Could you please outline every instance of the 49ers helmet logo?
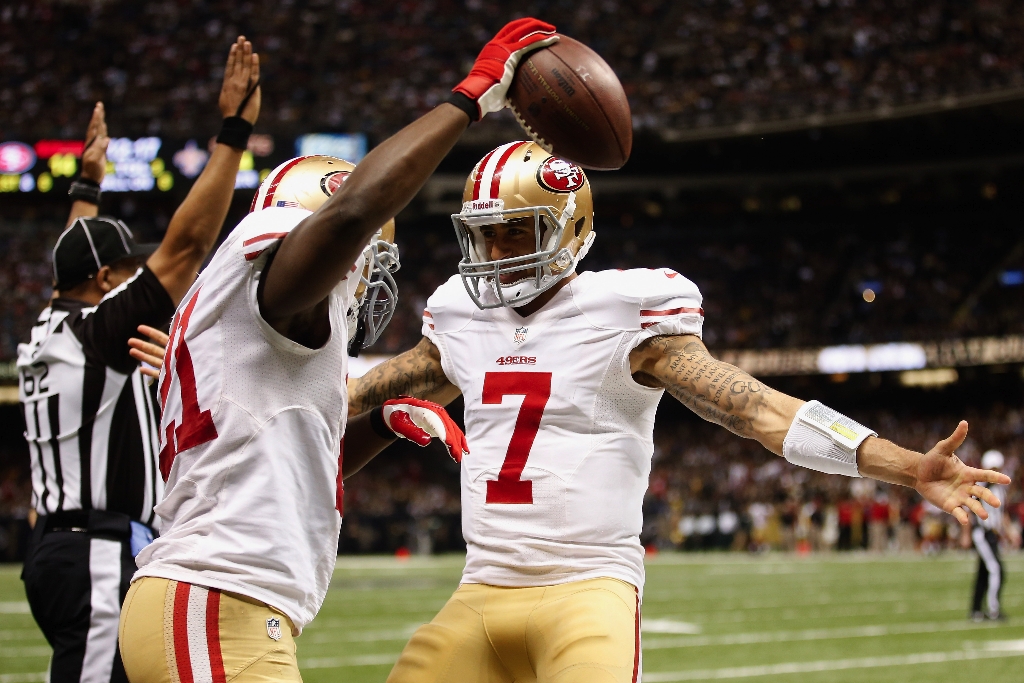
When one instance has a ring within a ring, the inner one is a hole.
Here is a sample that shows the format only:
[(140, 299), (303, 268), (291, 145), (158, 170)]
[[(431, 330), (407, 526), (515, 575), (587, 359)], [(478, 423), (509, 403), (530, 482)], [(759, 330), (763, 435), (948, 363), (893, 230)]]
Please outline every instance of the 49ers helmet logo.
[(325, 194), (329, 196), (333, 195), (346, 179), (350, 175), (350, 171), (337, 171), (328, 174), (322, 177), (320, 183), (321, 188)]
[(538, 180), (543, 187), (555, 192), (566, 193), (575, 191), (582, 187), (585, 180), (585, 176), (581, 168), (567, 161), (557, 157), (549, 157), (538, 169)]

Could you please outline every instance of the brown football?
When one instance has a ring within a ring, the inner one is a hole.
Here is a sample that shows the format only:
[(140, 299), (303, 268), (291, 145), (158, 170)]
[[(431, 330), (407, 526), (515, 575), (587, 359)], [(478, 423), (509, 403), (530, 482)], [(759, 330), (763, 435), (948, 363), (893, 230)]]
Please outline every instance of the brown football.
[(624, 165), (630, 155), (632, 142), (632, 126), (630, 109), (624, 90), (615, 73), (598, 54), (585, 45), (562, 34), (557, 43), (529, 54), (520, 62), (508, 93), (510, 106), (518, 121), (532, 138), (549, 152), (586, 168), (614, 171)]

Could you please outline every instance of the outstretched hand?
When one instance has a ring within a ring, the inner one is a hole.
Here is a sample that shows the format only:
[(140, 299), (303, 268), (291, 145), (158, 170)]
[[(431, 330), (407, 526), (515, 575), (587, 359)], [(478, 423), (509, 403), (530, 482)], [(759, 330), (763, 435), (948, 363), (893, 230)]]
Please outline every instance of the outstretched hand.
[(107, 133), (107, 127), (105, 121), (105, 109), (102, 102), (97, 102), (93, 111), (86, 134), (86, 142), (82, 157), (82, 167), (81, 176), (97, 183), (102, 183), (105, 176), (107, 160), (105, 155), (110, 139)]
[(253, 52), (252, 43), (240, 35), (236, 42), (231, 46), (224, 72), (224, 77), (219, 100), (219, 107), (224, 118), (239, 116), (253, 125), (259, 116), (261, 101), (261, 91), (259, 86), (260, 74), (259, 55)]
[(961, 421), (950, 437), (940, 441), (929, 451), (920, 458), (917, 469), (915, 488), (925, 499), (954, 516), (962, 526), (969, 525), (969, 516), (965, 507), (983, 519), (989, 517), (980, 502), (983, 501), (993, 507), (999, 507), (999, 500), (990, 490), (977, 484), (981, 482), (1007, 485), (1011, 478), (998, 472), (973, 468), (966, 465), (953, 452), (963, 444), (968, 432), (967, 421)]
[(153, 343), (137, 338), (131, 338), (128, 342), (131, 357), (142, 363), (140, 370), (142, 374), (155, 379), (159, 379), (159, 373), (162, 366), (165, 351), (169, 336), (160, 330), (144, 325), (139, 325), (137, 329), (140, 333), (149, 337)]

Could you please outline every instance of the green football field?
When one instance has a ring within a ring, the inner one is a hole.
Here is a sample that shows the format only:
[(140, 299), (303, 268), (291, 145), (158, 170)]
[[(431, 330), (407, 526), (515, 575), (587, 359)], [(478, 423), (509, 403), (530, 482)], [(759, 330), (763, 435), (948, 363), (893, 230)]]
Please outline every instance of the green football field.
[[(644, 682), (744, 679), (767, 682), (830, 683), (838, 682), (903, 683), (975, 680), (993, 683), (1024, 682), (1024, 555), (1006, 559), (1009, 579), (1003, 594), (1006, 611), (1014, 618), (1004, 623), (974, 624), (965, 619), (976, 560), (964, 553), (933, 558), (918, 556), (810, 556), (679, 555), (662, 553), (648, 562), (648, 580), (644, 604)], [(306, 682), (383, 681), (411, 631), (431, 618), (456, 587), (462, 564), (461, 556), (403, 560), (381, 557), (340, 559), (324, 609), (298, 640), (300, 663)], [(29, 614), (16, 567), (0, 567), (0, 683), (43, 681), (50, 651)]]

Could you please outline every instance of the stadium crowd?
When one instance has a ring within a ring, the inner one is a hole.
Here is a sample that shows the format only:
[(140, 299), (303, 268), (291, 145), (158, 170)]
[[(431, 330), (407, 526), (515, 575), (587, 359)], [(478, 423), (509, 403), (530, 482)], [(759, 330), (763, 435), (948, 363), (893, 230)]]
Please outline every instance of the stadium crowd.
[[(1024, 281), (1007, 278), (1005, 273), (1024, 275), (1024, 245), (1013, 231), (969, 232), (939, 229), (927, 223), (916, 229), (895, 225), (873, 230), (820, 225), (778, 240), (776, 230), (750, 229), (741, 235), (700, 234), (696, 251), (684, 247), (693, 240), (666, 223), (628, 229), (603, 223), (599, 215), (596, 225), (598, 238), (582, 269), (669, 267), (687, 276), (701, 287), (706, 315), (704, 338), (711, 349), (772, 348), (854, 343), (876, 343), (1024, 333)], [(21, 218), (7, 214), (0, 228), (0, 337), (0, 362), (10, 360), (51, 293), (50, 251), (62, 225), (57, 218)], [(412, 347), (420, 338), (421, 314), (428, 295), (455, 272), (460, 254), (442, 216), (428, 226), (400, 224), (398, 240), (402, 255), (402, 268), (397, 275), (400, 290), (399, 311), (370, 353), (396, 353)], [(965, 315), (957, 314), (973, 295)]]
[[(482, 39), (512, 16), (509, 6), (490, 0), (303, 0), (228, 2), (221, 0), (159, 0), (151, 2), (38, 3), (16, 0), (0, 8), (0, 117), (5, 123), (3, 134), (26, 138), (77, 137), (84, 128), (90, 102), (102, 99), (109, 105), (111, 127), (128, 135), (158, 134), (187, 138), (214, 127), (212, 103), (219, 89), (224, 44), (242, 32), (252, 39), (263, 60), (265, 111), (259, 128), (284, 135), (321, 130), (364, 131), (383, 138), (445, 98)], [(599, 51), (613, 66), (627, 89), (637, 129), (689, 128), (851, 112), (1024, 86), (1024, 5), (1018, 0), (991, 0), (969, 3), (934, 0), (746, 0), (703, 0), (696, 2), (602, 0), (588, 3), (536, 0), (515, 5), (514, 14), (540, 16)]]

